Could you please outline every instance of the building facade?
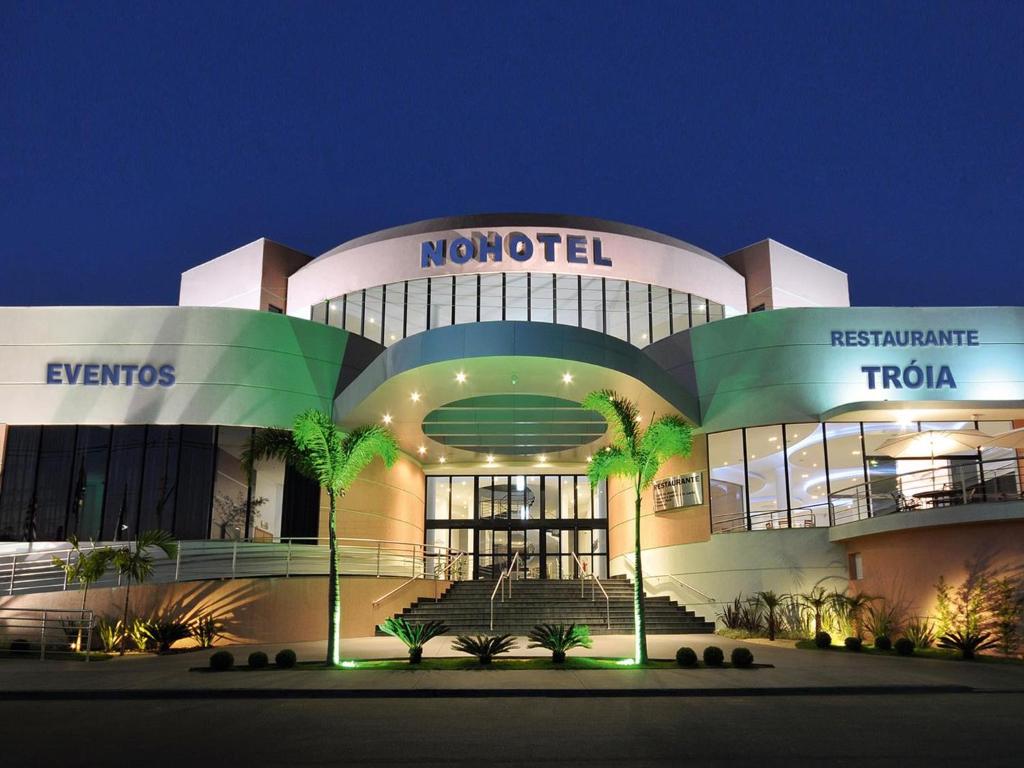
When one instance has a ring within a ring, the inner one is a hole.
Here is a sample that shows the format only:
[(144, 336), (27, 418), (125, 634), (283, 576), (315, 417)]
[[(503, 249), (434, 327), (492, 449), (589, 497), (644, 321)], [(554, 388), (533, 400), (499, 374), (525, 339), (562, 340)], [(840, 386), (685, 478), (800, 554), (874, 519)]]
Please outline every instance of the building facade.
[(34, 543), (67, 539), (124, 540), (147, 528), (161, 527), (186, 540), (312, 541), (325, 532), (325, 511), (316, 487), (284, 465), (264, 461), (249, 478), (240, 460), (255, 430), (288, 426), (299, 411), (319, 407), (343, 427), (379, 422), (392, 427), (403, 451), (395, 469), (372, 465), (341, 502), (340, 534), (350, 539), (423, 545), (438, 562), (464, 552), (462, 578), (492, 578), (519, 553), (527, 579), (632, 573), (632, 489), (618, 479), (593, 487), (586, 478), (587, 459), (607, 441), (605, 421), (578, 405), (589, 390), (611, 388), (637, 402), (644, 420), (674, 412), (694, 426), (694, 453), (669, 463), (643, 501), (642, 532), (648, 592), (664, 592), (713, 614), (714, 605), (763, 588), (798, 593), (818, 584), (899, 593), (921, 611), (937, 576), (955, 579), (980, 558), (998, 565), (1024, 556), (1019, 449), (990, 444), (895, 454), (884, 446), (896, 437), (968, 429), (995, 438), (1024, 423), (1024, 308), (850, 308), (846, 274), (769, 239), (721, 257), (659, 233), (607, 221), (551, 215), (493, 214), (419, 222), (361, 237), (314, 258), (262, 239), (183, 273), (178, 307), (0, 308), (0, 541)]

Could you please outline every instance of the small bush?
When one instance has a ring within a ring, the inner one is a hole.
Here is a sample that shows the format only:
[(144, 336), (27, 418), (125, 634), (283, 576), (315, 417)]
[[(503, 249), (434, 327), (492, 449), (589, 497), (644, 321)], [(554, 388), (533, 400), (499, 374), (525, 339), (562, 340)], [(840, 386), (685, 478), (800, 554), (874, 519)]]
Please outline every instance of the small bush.
[(285, 669), (293, 668), (297, 662), (297, 657), (295, 652), (290, 649), (284, 649), (275, 654), (275, 664), (278, 668)]
[(552, 662), (558, 664), (565, 662), (566, 651), (580, 647), (589, 648), (593, 645), (589, 632), (589, 626), (572, 624), (566, 625), (539, 624), (534, 626), (528, 635), (530, 642), (527, 648), (543, 648), (552, 652)]
[(488, 635), (468, 636), (459, 635), (451, 646), (454, 650), (475, 656), (482, 665), (490, 664), (494, 656), (516, 649), (513, 637), (506, 634), (492, 636)]
[(879, 650), (886, 651), (891, 650), (893, 644), (890, 638), (884, 635), (875, 636), (874, 647)]
[(703, 659), (706, 666), (713, 667), (717, 667), (722, 665), (724, 661), (724, 653), (721, 648), (714, 646), (709, 646), (703, 650)]
[(748, 668), (752, 666), (754, 659), (752, 652), (747, 647), (737, 647), (732, 650), (731, 655), (731, 662), (735, 667), (744, 668)]
[(211, 615), (204, 615), (195, 620), (189, 627), (189, 631), (192, 637), (200, 648), (208, 648), (213, 646), (217, 638), (221, 635), (222, 625), (216, 618)]
[(269, 664), (269, 659), (266, 653), (259, 651), (251, 653), (248, 657), (248, 666), (252, 669), (261, 669), (266, 668)]
[(695, 667), (699, 661), (696, 653), (692, 648), (686, 647), (680, 647), (677, 651), (675, 656), (677, 664), (681, 667)]
[(906, 637), (902, 637), (897, 639), (894, 646), (897, 654), (904, 656), (909, 656), (914, 653), (915, 645), (913, 641)]
[(828, 632), (822, 631), (815, 634), (814, 642), (817, 647), (821, 649), (826, 649), (832, 646), (832, 639)]
[(852, 651), (861, 651), (863, 642), (861, 638), (857, 637), (848, 637), (844, 639), (844, 644), (847, 650)]
[(226, 671), (231, 669), (234, 664), (234, 657), (229, 651), (221, 650), (212, 654), (209, 661), (210, 668), (215, 671)]

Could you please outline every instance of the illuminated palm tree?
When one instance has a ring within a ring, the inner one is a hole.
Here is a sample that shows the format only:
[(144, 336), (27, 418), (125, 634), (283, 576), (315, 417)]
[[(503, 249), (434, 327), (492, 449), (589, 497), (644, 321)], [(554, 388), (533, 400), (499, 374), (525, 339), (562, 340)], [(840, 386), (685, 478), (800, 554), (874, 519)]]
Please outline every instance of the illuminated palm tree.
[[(77, 582), (83, 589), (82, 610), (83, 616), (86, 609), (88, 592), (90, 585), (104, 576), (112, 562), (115, 552), (109, 547), (93, 547), (88, 550), (82, 550), (77, 536), (73, 535), (69, 539), (71, 549), (66, 560), (56, 556), (52, 558), (53, 565), (61, 569), (65, 574), (67, 583), (72, 584)], [(76, 643), (76, 650), (81, 650), (81, 627), (79, 627)]]
[[(126, 546), (113, 550), (111, 560), (119, 574), (126, 579), (126, 589), (123, 610), (123, 627), (128, 628), (128, 614), (130, 589), (133, 582), (141, 584), (154, 572), (154, 560), (151, 549), (159, 549), (168, 558), (174, 558), (178, 551), (178, 545), (171, 533), (156, 529), (140, 533), (137, 538)], [(124, 655), (128, 634), (126, 630), (121, 638), (120, 655)]]
[(692, 429), (677, 415), (666, 415), (654, 420), (644, 431), (639, 428), (639, 411), (635, 404), (611, 390), (600, 390), (589, 393), (582, 402), (583, 407), (601, 414), (608, 422), (611, 432), (612, 444), (595, 454), (588, 465), (588, 477), (593, 485), (613, 476), (623, 477), (633, 481), (635, 496), (635, 569), (634, 592), (635, 661), (640, 665), (647, 662), (646, 623), (643, 596), (643, 580), (640, 526), (642, 493), (650, 486), (662, 465), (672, 457), (690, 455), (692, 448)]
[(329, 498), (328, 539), (330, 552), (328, 608), (327, 664), (336, 665), (340, 664), (340, 626), (341, 612), (338, 550), (336, 524), (336, 504), (361, 472), (374, 458), (379, 457), (389, 469), (398, 457), (398, 446), (393, 434), (384, 427), (373, 425), (359, 427), (347, 434), (341, 431), (328, 415), (316, 410), (308, 410), (296, 417), (292, 430), (270, 429), (257, 432), (243, 456), (243, 465), (251, 478), (256, 461), (275, 458), (283, 460), (301, 474), (317, 482)]

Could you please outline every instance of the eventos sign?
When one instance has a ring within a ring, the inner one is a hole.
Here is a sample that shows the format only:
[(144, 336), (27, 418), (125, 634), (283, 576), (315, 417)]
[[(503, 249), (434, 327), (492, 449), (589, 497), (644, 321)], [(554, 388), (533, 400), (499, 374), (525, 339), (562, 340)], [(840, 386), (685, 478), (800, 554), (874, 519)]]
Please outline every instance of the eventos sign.
[[(946, 330), (831, 330), (831, 347), (909, 348), (958, 347), (980, 347), (979, 332), (975, 329), (950, 329)], [(916, 359), (911, 359), (907, 365), (861, 365), (860, 370), (866, 377), (868, 389), (900, 390), (905, 389), (957, 389), (957, 383), (949, 365), (919, 365)]]
[(170, 387), (174, 385), (176, 380), (174, 365), (130, 364), (68, 363), (47, 363), (46, 370), (46, 384), (51, 385), (112, 386)]
[(485, 237), (482, 233), (467, 237), (457, 237), (450, 240), (422, 241), (421, 246), (421, 268), (443, 266), (448, 262), (458, 265), (466, 264), (472, 261), (483, 263), (488, 261), (501, 262), (506, 256), (513, 261), (525, 262), (537, 257), (549, 262), (559, 260), (574, 264), (592, 264), (603, 267), (612, 267), (612, 260), (603, 256), (601, 238), (557, 233), (538, 233), (533, 237), (520, 232), (513, 232), (504, 237), (491, 231)]

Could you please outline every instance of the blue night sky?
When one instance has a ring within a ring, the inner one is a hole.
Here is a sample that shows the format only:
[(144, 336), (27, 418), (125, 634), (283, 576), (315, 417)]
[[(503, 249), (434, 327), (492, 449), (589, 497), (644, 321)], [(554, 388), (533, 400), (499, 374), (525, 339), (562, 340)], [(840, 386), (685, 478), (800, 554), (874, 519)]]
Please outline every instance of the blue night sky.
[(850, 273), (853, 303), (864, 305), (1020, 304), (1024, 272), (1018, 246), (1024, 239), (1024, 3), (594, 3), (200, 3), (18, 3), (0, 2), (0, 183), (0, 304), (176, 304), (180, 271), (264, 235), (313, 255), (372, 230), (429, 217), (487, 211), (548, 211), (603, 217), (655, 229), (722, 254), (769, 236)]

